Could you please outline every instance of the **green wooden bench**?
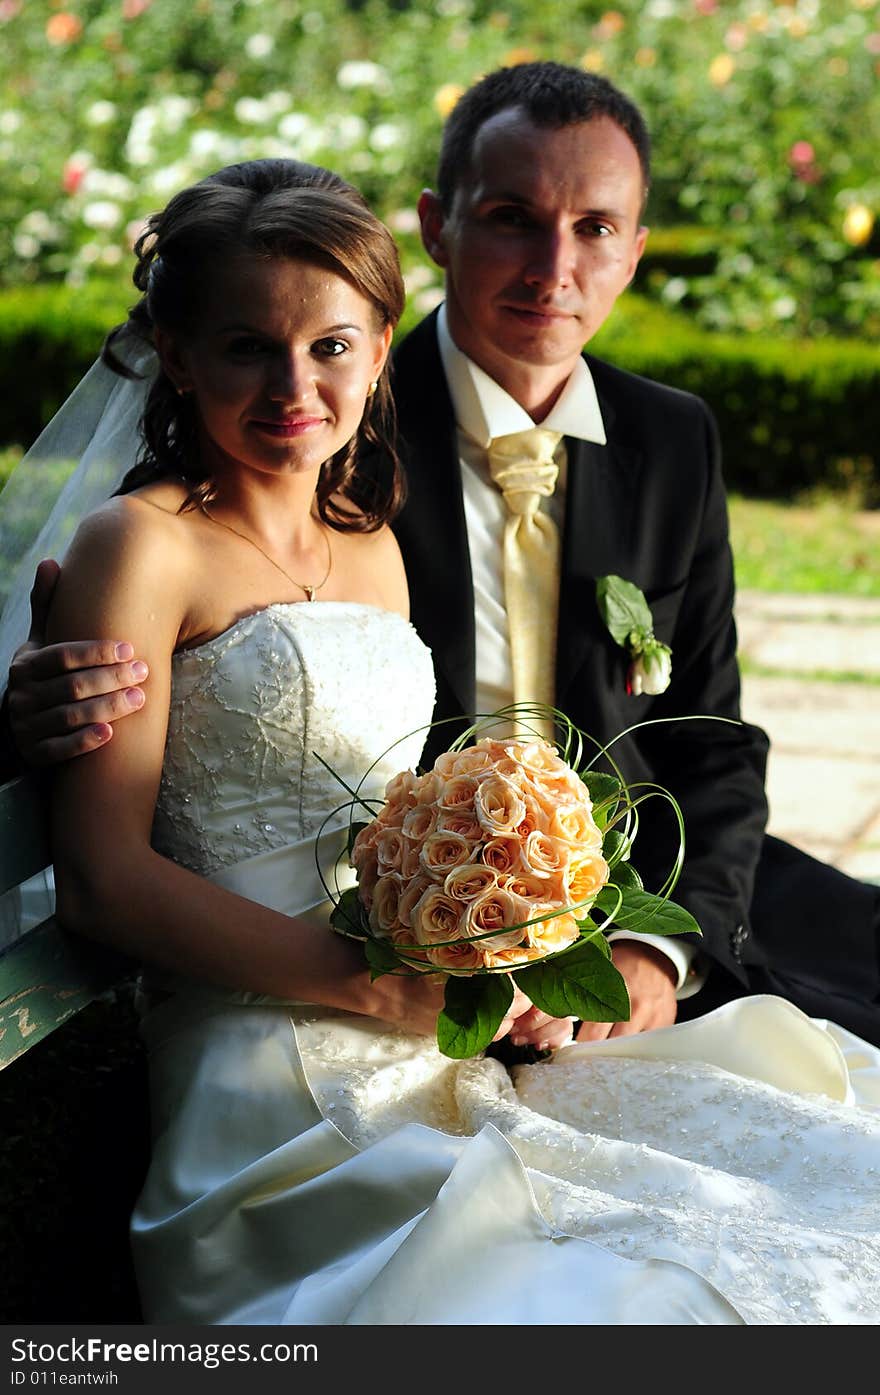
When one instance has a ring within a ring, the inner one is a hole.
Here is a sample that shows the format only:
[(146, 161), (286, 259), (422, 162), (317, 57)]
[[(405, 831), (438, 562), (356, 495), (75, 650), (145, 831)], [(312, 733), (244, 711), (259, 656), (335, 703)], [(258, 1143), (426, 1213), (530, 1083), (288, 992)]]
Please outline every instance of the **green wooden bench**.
[(5, 1261), (0, 1268), (0, 1320), (7, 1322), (138, 1321), (140, 1316), (128, 1249), (127, 1222), (145, 1170), (150, 1145), (145, 1060), (135, 1024), (133, 965), (123, 956), (62, 930), (54, 920), (46, 788), (40, 777), (29, 774), (0, 785), (0, 1118), (0, 1245)]

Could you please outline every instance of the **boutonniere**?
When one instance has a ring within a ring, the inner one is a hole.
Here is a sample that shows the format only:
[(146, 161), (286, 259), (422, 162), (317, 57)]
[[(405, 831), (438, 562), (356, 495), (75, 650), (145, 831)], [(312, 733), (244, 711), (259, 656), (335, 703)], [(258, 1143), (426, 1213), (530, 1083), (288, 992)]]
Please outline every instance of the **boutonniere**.
[(671, 648), (654, 637), (652, 615), (643, 593), (636, 585), (616, 575), (609, 575), (597, 579), (596, 586), (597, 605), (603, 620), (616, 643), (628, 651), (632, 659), (627, 678), (627, 692), (637, 696), (642, 694), (659, 695), (669, 686), (671, 674)]

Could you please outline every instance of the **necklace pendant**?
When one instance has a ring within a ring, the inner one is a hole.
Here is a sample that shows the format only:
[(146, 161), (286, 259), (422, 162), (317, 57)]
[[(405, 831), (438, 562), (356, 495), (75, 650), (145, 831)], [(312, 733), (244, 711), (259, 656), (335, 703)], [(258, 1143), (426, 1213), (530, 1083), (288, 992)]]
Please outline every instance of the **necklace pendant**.
[(311, 585), (302, 585), (302, 589), (305, 591), (308, 602), (315, 602), (315, 587)]

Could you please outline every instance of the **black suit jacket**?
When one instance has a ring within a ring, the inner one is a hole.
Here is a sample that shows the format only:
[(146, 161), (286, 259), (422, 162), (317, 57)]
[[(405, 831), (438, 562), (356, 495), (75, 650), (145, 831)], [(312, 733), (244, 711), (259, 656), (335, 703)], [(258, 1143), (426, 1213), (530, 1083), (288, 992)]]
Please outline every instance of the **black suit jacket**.
[[(675, 794), (685, 815), (686, 864), (674, 897), (691, 910), (704, 930), (704, 950), (744, 987), (749, 964), (762, 962), (762, 950), (748, 931), (748, 911), (767, 810), (763, 784), (768, 738), (756, 727), (679, 719), (702, 713), (738, 719), (740, 690), (732, 609), (733, 575), (716, 429), (706, 405), (695, 397), (621, 371), (588, 356), (609, 441), (605, 447), (570, 439), (557, 654), (557, 705), (584, 731), (604, 744), (639, 721), (663, 719), (664, 724), (626, 736), (614, 746), (614, 757), (627, 781), (655, 781)], [(425, 758), (429, 761), (475, 713), (474, 601), (452, 405), (443, 373), (433, 315), (410, 333), (395, 354), (393, 377), (410, 495), (395, 528), (406, 564), (414, 625), (433, 652), (438, 689), (435, 719), (457, 719), (433, 734)], [(664, 695), (634, 697), (626, 693), (627, 655), (610, 637), (596, 608), (595, 581), (611, 572), (634, 582), (647, 594), (657, 634), (673, 651), (672, 683)], [(634, 859), (648, 886), (658, 890), (671, 866), (679, 836), (670, 807), (654, 798), (642, 806)]]

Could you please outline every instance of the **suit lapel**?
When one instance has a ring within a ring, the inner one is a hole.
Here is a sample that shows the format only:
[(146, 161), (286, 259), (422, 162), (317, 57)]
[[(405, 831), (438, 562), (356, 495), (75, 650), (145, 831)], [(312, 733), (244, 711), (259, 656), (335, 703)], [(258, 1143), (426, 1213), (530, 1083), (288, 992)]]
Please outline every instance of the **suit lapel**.
[(642, 461), (640, 453), (613, 443), (614, 409), (600, 394), (600, 404), (609, 444), (604, 446), (567, 437), (568, 466), (556, 672), (557, 703), (564, 711), (573, 685), (597, 644), (605, 645), (607, 638), (595, 601), (595, 580), (611, 572), (630, 576), (634, 507), (637, 500)]
[(425, 643), (432, 649), (438, 682), (438, 717), (475, 712), (475, 630), (473, 588), (453, 411), (437, 346), (434, 315), (409, 333), (394, 359), (394, 383), (408, 484), (408, 499), (394, 529), (403, 553), (410, 591), (412, 622)]

